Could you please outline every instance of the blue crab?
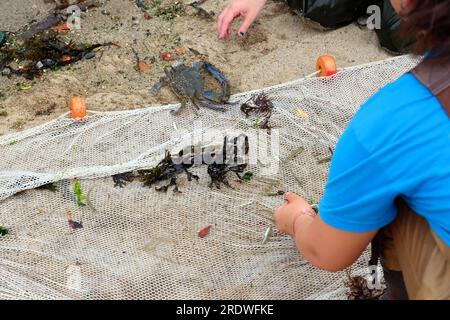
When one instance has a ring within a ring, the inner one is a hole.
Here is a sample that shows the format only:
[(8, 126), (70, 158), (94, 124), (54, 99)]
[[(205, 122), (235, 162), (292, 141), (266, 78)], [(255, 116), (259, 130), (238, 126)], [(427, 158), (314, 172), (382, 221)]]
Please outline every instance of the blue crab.
[[(190, 100), (198, 110), (200, 106), (219, 111), (224, 111), (223, 104), (227, 104), (229, 97), (229, 92), (228, 83), (224, 75), (218, 69), (208, 62), (204, 61), (195, 62), (191, 68), (183, 64), (179, 64), (173, 67), (169, 67), (164, 70), (166, 75), (150, 89), (150, 93), (156, 93), (164, 86), (168, 85), (175, 94), (180, 99), (181, 107), (177, 112), (186, 106), (186, 102)], [(221, 91), (217, 92), (209, 90), (205, 90), (205, 79), (202, 73), (202, 69), (216, 80), (221, 87)]]

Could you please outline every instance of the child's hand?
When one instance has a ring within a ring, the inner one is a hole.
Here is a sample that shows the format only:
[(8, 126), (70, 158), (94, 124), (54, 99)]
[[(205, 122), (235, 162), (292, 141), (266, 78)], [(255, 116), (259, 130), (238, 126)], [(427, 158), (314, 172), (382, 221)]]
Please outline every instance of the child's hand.
[(231, 0), (227, 7), (223, 10), (218, 19), (218, 34), (219, 38), (225, 38), (229, 36), (231, 32), (231, 26), (233, 22), (237, 17), (242, 16), (244, 17), (244, 20), (239, 28), (237, 32), (240, 37), (244, 36), (250, 26), (256, 18), (264, 6), (267, 0)]
[(287, 203), (279, 207), (275, 212), (274, 216), (276, 225), (278, 230), (283, 233), (286, 233), (292, 236), (294, 235), (294, 224), (296, 220), (299, 216), (305, 215), (313, 217), (315, 214), (313, 210), (307, 202), (300, 196), (296, 194), (288, 192), (285, 196)]

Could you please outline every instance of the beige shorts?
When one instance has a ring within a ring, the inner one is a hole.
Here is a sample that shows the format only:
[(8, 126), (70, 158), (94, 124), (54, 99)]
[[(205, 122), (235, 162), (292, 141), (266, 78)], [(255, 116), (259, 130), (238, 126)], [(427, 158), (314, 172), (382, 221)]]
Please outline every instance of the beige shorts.
[(389, 269), (402, 272), (407, 292), (410, 299), (443, 299), (450, 300), (450, 247), (445, 244), (435, 233), (429, 226), (425, 219), (408, 208), (406, 204), (400, 202), (398, 215), (393, 223), (383, 230), (382, 247), (382, 254), (384, 266)]

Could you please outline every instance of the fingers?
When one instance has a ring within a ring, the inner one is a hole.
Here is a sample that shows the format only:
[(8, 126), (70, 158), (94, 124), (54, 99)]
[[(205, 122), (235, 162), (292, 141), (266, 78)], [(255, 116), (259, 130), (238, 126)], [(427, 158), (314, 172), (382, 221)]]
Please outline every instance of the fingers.
[(224, 12), (220, 15), (218, 25), (218, 30), (219, 38), (226, 38), (229, 34), (231, 29), (231, 25), (234, 19), (240, 15), (240, 13), (228, 7), (228, 8), (224, 10)]
[(251, 13), (249, 12), (248, 14), (244, 16), (244, 19), (241, 25), (237, 31), (238, 36), (242, 37), (245, 35), (249, 28), (252, 23), (253, 23), (257, 16), (255, 13)]
[(219, 16), (218, 18), (217, 25), (217, 32), (220, 37), (221, 32), (222, 22), (223, 18), (226, 14), (228, 10), (228, 7), (226, 7)]
[(296, 194), (291, 192), (287, 192), (285, 195), (285, 199), (289, 202), (288, 203), (295, 201), (296, 200), (304, 199), (302, 197)]
[(283, 209), (284, 205), (282, 206), (281, 206), (275, 210), (274, 217), (275, 223), (277, 228), (280, 232), (284, 232), (283, 226), (281, 223), (283, 216)]

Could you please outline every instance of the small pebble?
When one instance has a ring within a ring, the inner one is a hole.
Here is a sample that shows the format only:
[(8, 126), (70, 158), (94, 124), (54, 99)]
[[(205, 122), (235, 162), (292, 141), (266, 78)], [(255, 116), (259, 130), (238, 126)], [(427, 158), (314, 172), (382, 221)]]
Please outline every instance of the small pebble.
[(95, 52), (88, 52), (82, 56), (84, 57), (82, 58), (87, 59), (91, 59), (95, 57)]

